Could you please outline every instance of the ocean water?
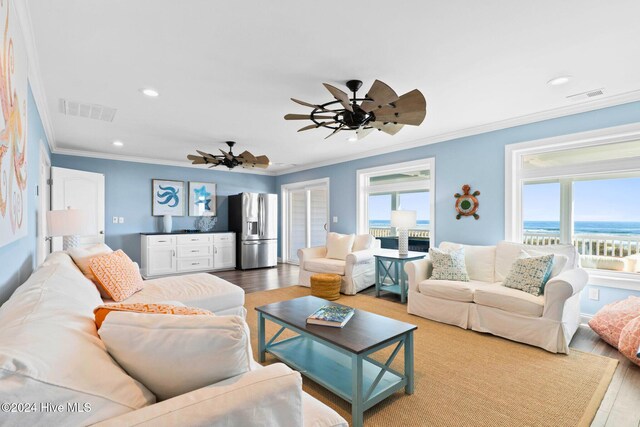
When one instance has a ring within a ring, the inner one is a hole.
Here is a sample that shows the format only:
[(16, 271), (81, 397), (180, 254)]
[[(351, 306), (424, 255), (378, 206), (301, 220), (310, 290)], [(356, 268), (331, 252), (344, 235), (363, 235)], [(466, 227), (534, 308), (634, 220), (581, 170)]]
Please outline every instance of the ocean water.
[[(369, 223), (369, 227), (372, 228), (386, 228), (390, 227), (390, 220), (370, 220)], [(417, 224), (416, 229), (424, 228), (424, 229), (428, 228), (429, 224), (429, 220), (416, 220)]]
[[(625, 235), (640, 235), (640, 222), (618, 222), (596, 221), (576, 221), (574, 225), (574, 234), (602, 234)], [(555, 221), (525, 221), (524, 226), (525, 232), (547, 234), (559, 233), (559, 222)]]

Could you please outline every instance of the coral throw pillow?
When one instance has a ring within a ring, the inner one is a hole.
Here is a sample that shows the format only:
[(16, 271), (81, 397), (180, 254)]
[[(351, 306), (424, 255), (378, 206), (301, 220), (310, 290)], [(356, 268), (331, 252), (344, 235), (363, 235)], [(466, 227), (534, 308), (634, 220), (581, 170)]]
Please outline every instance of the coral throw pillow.
[(136, 266), (126, 254), (122, 250), (118, 250), (112, 253), (99, 256), (92, 258), (89, 262), (89, 268), (95, 277), (98, 284), (107, 295), (113, 300), (117, 302), (121, 301), (127, 298), (143, 288), (143, 280)]
[(619, 351), (624, 355), (632, 362), (639, 366), (640, 366), (640, 315), (629, 322), (623, 329), (620, 335), (619, 346)]
[(621, 332), (630, 321), (640, 316), (640, 297), (630, 296), (627, 299), (609, 304), (603, 307), (589, 322), (589, 326), (605, 341), (614, 347), (618, 348)]
[(168, 304), (162, 304), (133, 303), (129, 304), (107, 304), (99, 306), (94, 310), (95, 322), (99, 330), (106, 317), (109, 313), (117, 311), (142, 313), (153, 314), (195, 315), (205, 315), (214, 316), (214, 313), (204, 309)]

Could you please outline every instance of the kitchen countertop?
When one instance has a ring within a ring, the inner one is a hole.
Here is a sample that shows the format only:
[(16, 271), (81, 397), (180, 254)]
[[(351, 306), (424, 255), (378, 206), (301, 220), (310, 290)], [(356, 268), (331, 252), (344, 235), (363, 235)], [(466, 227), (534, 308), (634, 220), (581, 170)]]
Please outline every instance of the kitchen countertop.
[(230, 231), (212, 231), (204, 232), (197, 230), (177, 230), (169, 233), (163, 232), (142, 232), (139, 234), (144, 235), (150, 236), (157, 235), (169, 235), (190, 234), (209, 234), (230, 233), (234, 233)]

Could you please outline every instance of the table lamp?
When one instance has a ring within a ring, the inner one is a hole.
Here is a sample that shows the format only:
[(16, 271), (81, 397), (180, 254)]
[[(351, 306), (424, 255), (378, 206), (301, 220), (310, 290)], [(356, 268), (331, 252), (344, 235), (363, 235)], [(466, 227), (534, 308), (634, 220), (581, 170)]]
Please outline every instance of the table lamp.
[(91, 234), (88, 218), (87, 211), (69, 208), (64, 210), (53, 210), (47, 212), (47, 235), (50, 237), (63, 237), (63, 250), (67, 250), (79, 245), (79, 236)]
[(391, 212), (391, 226), (398, 229), (399, 239), (398, 247), (399, 251), (399, 255), (408, 255), (408, 229), (415, 227), (417, 215), (416, 211), (395, 210)]

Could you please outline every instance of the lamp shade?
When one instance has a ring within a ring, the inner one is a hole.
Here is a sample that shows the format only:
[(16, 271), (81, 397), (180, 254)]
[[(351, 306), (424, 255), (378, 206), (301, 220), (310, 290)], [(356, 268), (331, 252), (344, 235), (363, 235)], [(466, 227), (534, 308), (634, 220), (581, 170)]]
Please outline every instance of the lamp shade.
[(416, 226), (417, 212), (415, 211), (396, 210), (391, 212), (391, 225), (392, 227), (408, 229)]
[(53, 210), (47, 212), (47, 233), (49, 237), (66, 236), (79, 236), (92, 234), (91, 228), (89, 223), (87, 211), (76, 209), (68, 209), (64, 210)]

